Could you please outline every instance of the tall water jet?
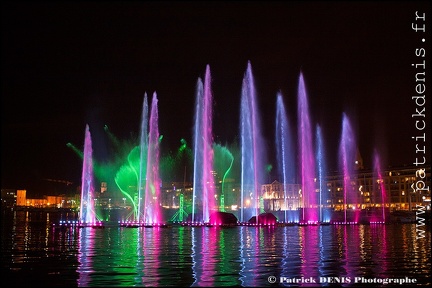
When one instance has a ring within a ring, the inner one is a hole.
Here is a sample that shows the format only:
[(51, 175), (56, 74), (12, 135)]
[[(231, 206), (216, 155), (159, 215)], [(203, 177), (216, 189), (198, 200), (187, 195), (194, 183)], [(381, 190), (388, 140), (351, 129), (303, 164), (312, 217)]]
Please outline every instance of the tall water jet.
[[(212, 104), (211, 77), (209, 64), (207, 65), (205, 74), (204, 85), (199, 77), (197, 82), (196, 93), (195, 128), (194, 129), (194, 175), (192, 209), (192, 222), (209, 222), (211, 210), (215, 210), (215, 187), (213, 171), (213, 147), (212, 120)], [(195, 215), (197, 211), (202, 212), (201, 216)]]
[(296, 194), (292, 189), (288, 190), (288, 183), (293, 184), (295, 175), (294, 156), (293, 158), (294, 153), (291, 141), (291, 132), (285, 107), (281, 93), (277, 93), (276, 114), (276, 122), (275, 141), (276, 145), (278, 177), (283, 180), (284, 190), (284, 222), (290, 221), (298, 221), (298, 219), (293, 219), (291, 215), (288, 220), (287, 210), (297, 210), (298, 206), (298, 193)]
[(149, 136), (148, 143), (146, 181), (145, 196), (144, 219), (144, 223), (154, 224), (158, 224), (162, 222), (161, 205), (160, 207), (161, 199), (161, 195), (160, 191), (161, 187), (161, 182), (159, 174), (159, 164), (160, 150), (159, 139), (158, 116), (158, 102), (157, 95), (154, 91), (152, 101), (149, 122)]
[[(263, 175), (265, 175), (263, 156), (264, 156), (260, 126), (260, 122), (253, 75), (250, 61), (249, 60), (246, 72), (243, 78), (241, 100), (240, 127), (241, 143), (241, 204), (240, 221), (244, 222), (246, 217), (258, 216), (259, 212), (260, 198), (260, 186), (263, 182)], [(244, 215), (246, 207), (250, 215)]]
[(325, 183), (325, 157), (322, 132), (321, 127), (317, 124), (316, 131), (316, 141), (317, 145), (316, 149), (317, 171), (318, 178), (319, 200), (319, 218), (320, 222), (330, 222), (330, 216), (325, 208), (327, 207), (326, 202), (328, 196), (327, 189)]
[(300, 73), (298, 89), (298, 125), (300, 157), (301, 188), (303, 206), (301, 220), (306, 223), (316, 223), (319, 219), (317, 195), (315, 188), (315, 163), (313, 146), (312, 131), (309, 114), (309, 109), (307, 95), (302, 73)]
[(94, 200), (94, 193), (93, 170), (92, 147), (91, 134), (89, 129), (89, 125), (87, 123), (85, 131), (85, 137), (83, 157), (82, 176), (81, 192), (80, 215), (80, 222), (84, 224), (90, 224), (96, 221), (95, 209)]
[(358, 222), (359, 218), (359, 212), (357, 208), (357, 203), (358, 201), (355, 187), (351, 183), (351, 177), (354, 171), (356, 151), (356, 142), (354, 134), (349, 119), (345, 113), (343, 113), (342, 128), (339, 150), (339, 165), (341, 170), (343, 174), (343, 183), (344, 205), (344, 220), (346, 224), (348, 220), (347, 213), (354, 214), (350, 221)]
[(147, 166), (148, 142), (148, 104), (147, 93), (145, 93), (143, 102), (140, 132), (140, 154), (138, 182), (137, 189), (138, 187), (137, 204), (137, 210), (135, 214), (135, 221), (140, 222), (144, 214), (144, 210), (146, 181)]
[[(375, 195), (374, 200), (377, 201), (377, 200), (381, 202), (381, 218), (382, 222), (385, 222), (386, 220), (385, 203), (386, 205), (386, 190), (384, 180), (382, 174), (380, 160), (380, 158), (378, 153), (375, 149), (374, 154), (374, 170), (375, 176), (377, 180), (378, 188), (380, 195), (379, 194), (380, 198)], [(373, 221), (377, 221), (377, 219), (373, 219)]]

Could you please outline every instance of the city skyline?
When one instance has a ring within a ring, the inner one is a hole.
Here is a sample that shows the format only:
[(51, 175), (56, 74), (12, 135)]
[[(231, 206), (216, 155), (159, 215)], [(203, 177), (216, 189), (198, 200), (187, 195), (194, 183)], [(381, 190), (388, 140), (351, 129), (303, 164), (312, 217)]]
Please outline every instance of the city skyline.
[[(93, 140), (95, 158), (102, 162), (116, 158), (104, 127), (127, 146), (138, 142), (143, 95), (157, 93), (159, 100), (159, 129), (163, 137), (161, 154), (174, 152), (184, 138), (191, 147), (194, 118), (195, 88), (198, 77), (203, 78), (206, 66), (210, 65), (214, 103), (213, 129), (215, 142), (224, 145), (238, 141), (241, 86), (247, 63), (251, 61), (270, 165), (274, 156), (274, 136), (277, 92), (282, 93), (292, 128), (296, 127), (297, 88), (300, 72), (304, 76), (313, 126), (321, 125), (330, 170), (337, 170), (337, 150), (341, 136), (342, 114), (346, 113), (352, 121), (365, 166), (371, 169), (374, 148), (379, 151), (385, 167), (412, 165), (416, 156), (416, 142), (410, 137), (419, 135), (412, 116), (416, 111), (416, 104), (411, 98), (415, 92), (415, 70), (411, 65), (423, 61), (416, 54), (416, 48), (430, 49), (429, 38), (424, 41), (411, 25), (420, 9), (430, 12), (430, 4), (423, 2), (352, 3), (348, 2), (206, 2), (202, 3), (138, 2), (119, 3), (115, 2), (4, 3), (2, 9), (2, 188), (26, 189), (31, 193), (39, 192), (38, 183), (51, 179), (69, 181), (78, 187), (81, 176), (82, 161), (66, 144), (71, 143), (79, 149), (83, 148), (85, 125), (89, 124)], [(430, 145), (427, 146), (426, 158), (430, 160)], [(427, 124), (431, 118), (426, 107)], [(431, 93), (426, 89), (425, 95), (428, 99)]]

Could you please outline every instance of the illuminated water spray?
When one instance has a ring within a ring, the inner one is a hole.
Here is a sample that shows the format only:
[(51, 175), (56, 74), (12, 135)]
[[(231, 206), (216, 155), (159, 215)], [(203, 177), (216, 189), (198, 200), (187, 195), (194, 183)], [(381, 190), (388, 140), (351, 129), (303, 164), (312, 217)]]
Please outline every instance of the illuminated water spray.
[[(260, 201), (259, 197), (260, 193), (260, 186), (263, 182), (262, 180), (265, 174), (263, 163), (263, 151), (262, 138), (259, 124), (260, 122), (258, 111), (254, 81), (250, 62), (248, 62), (247, 70), (244, 76), (242, 85), (241, 104), (240, 122), (241, 148), (241, 206), (240, 221), (245, 222), (245, 217), (258, 216)], [(244, 215), (246, 210), (250, 215)]]
[(160, 149), (159, 140), (158, 117), (158, 103), (157, 94), (153, 93), (149, 123), (149, 132), (147, 162), (145, 197), (144, 218), (144, 223), (154, 224), (161, 223), (162, 219), (160, 202), (161, 204), (161, 182), (159, 174), (159, 165)]
[(327, 214), (325, 209), (326, 205), (326, 201), (328, 197), (327, 189), (325, 183), (325, 163), (323, 139), (321, 128), (318, 124), (316, 130), (316, 138), (317, 146), (316, 150), (317, 168), (318, 181), (319, 197), (319, 216), (320, 222), (330, 222), (330, 215)]
[(315, 191), (315, 163), (312, 136), (312, 130), (310, 121), (307, 95), (303, 77), (300, 73), (298, 89), (298, 125), (300, 157), (301, 188), (303, 208), (302, 210), (301, 221), (308, 223), (316, 223), (319, 219), (317, 195)]
[(137, 206), (136, 204), (137, 209), (135, 212), (135, 220), (140, 223), (142, 217), (144, 214), (144, 208), (146, 181), (147, 166), (148, 142), (148, 104), (147, 93), (145, 93), (144, 98), (142, 110), (142, 117), (140, 135), (140, 156), (138, 176), (138, 186), (137, 184), (138, 191), (137, 200), (136, 198)]
[(226, 180), (232, 169), (234, 158), (233, 154), (229, 150), (227, 147), (217, 144), (213, 144), (214, 158), (214, 169), (217, 173), (217, 175), (223, 175), (221, 182), (221, 191), (219, 199), (220, 212), (225, 212), (226, 198)]
[[(386, 198), (386, 190), (384, 180), (382, 174), (380, 160), (380, 158), (378, 153), (375, 149), (374, 154), (374, 168), (375, 176), (377, 179), (378, 188), (380, 192), (381, 196), (379, 200), (381, 201), (381, 211), (382, 221), (385, 222), (386, 220), (385, 210)], [(376, 219), (373, 220), (376, 221)]]
[[(291, 142), (291, 130), (288, 121), (286, 110), (283, 102), (282, 93), (277, 94), (276, 117), (276, 125), (275, 138), (277, 154), (277, 166), (280, 179), (282, 179), (284, 186), (284, 221), (298, 221), (298, 217), (292, 218), (293, 216), (288, 217), (288, 210), (297, 210), (298, 206), (297, 198), (298, 200), (298, 191), (289, 190), (291, 194), (288, 193), (288, 183), (294, 183), (294, 157), (293, 148)], [(297, 191), (297, 195), (293, 194)]]
[(343, 173), (344, 214), (344, 219), (345, 223), (348, 221), (347, 213), (350, 209), (349, 213), (355, 216), (348, 220), (357, 222), (359, 221), (359, 212), (357, 208), (357, 203), (358, 201), (355, 187), (351, 183), (351, 178), (355, 165), (356, 148), (356, 144), (355, 138), (349, 119), (345, 113), (343, 113), (342, 127), (342, 131), (339, 149), (339, 166)]
[[(192, 222), (209, 222), (211, 211), (216, 209), (215, 204), (215, 187), (213, 171), (213, 157), (212, 112), (212, 105), (211, 78), (209, 65), (207, 65), (205, 74), (204, 85), (200, 77), (197, 82), (196, 93), (195, 126), (194, 129), (194, 174), (193, 189), (192, 212)], [(199, 216), (198, 212), (203, 212)]]
[(80, 215), (80, 222), (85, 224), (88, 223), (93, 223), (96, 221), (96, 217), (94, 208), (94, 193), (93, 170), (92, 147), (91, 134), (89, 130), (89, 126), (86, 124), (85, 135), (84, 149), (83, 156), (82, 177), (81, 192)]

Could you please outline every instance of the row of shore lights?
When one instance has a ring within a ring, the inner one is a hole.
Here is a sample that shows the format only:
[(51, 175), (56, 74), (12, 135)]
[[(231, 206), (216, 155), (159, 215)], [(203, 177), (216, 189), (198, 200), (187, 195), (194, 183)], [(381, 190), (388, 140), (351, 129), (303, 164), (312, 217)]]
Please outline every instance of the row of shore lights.
[[(347, 225), (356, 225), (360, 223), (353, 221), (347, 221), (349, 222), (339, 221), (334, 222), (326, 221), (323, 222), (315, 221), (300, 222), (290, 221), (287, 222), (279, 222), (265, 223), (245, 223), (237, 222), (237, 225), (242, 226), (266, 226), (285, 225), (283, 224), (289, 225), (296, 224), (300, 226), (315, 225), (324, 224)], [(94, 227), (98, 227), (103, 226), (103, 222), (101, 221), (88, 222), (74, 221), (60, 221), (58, 226), (67, 226)], [(157, 227), (166, 226), (166, 224), (160, 223), (147, 223), (132, 221), (127, 221), (123, 222), (119, 221), (119, 226), (148, 226), (146, 225)], [(206, 226), (210, 225), (213, 226), (224, 226), (224, 224), (220, 223), (215, 224), (199, 222), (173, 222), (176, 224), (180, 224), (184, 226)], [(370, 224), (385, 224), (385, 221), (371, 221)], [(52, 224), (55, 226), (57, 224)]]

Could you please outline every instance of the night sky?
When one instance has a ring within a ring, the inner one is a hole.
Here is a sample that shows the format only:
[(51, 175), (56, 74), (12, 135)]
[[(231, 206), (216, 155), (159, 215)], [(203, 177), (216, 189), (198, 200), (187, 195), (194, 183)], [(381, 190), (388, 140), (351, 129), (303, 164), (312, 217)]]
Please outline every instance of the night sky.
[[(276, 97), (278, 90), (283, 94), (291, 125), (297, 126), (297, 86), (300, 72), (304, 74), (313, 128), (317, 123), (322, 127), (329, 171), (337, 170), (337, 152), (340, 139), (343, 111), (350, 118), (366, 168), (372, 168), (373, 149), (379, 150), (384, 167), (410, 165), (415, 159), (415, 142), (410, 137), (418, 134), (412, 116), (417, 106), (411, 98), (415, 93), (415, 69), (410, 65), (424, 60), (415, 55), (415, 49), (423, 47), (430, 51), (430, 37), (414, 31), (411, 27), (416, 11), (427, 13), (426, 28), (430, 28), (431, 6), (426, 1), (340, 2), (335, 1), (325, 2), (213, 1), (172, 2), (124, 1), (55, 1), (1, 2), (1, 69), (2, 117), (1, 158), (2, 189), (27, 189), (29, 194), (42, 193), (43, 183), (56, 180), (73, 182), (78, 187), (81, 175), (82, 161), (67, 143), (83, 149), (85, 125), (89, 124), (93, 140), (94, 157), (101, 162), (114, 157), (104, 126), (121, 141), (138, 141), (143, 95), (157, 93), (159, 104), (159, 131), (163, 136), (161, 154), (176, 151), (182, 138), (192, 145), (195, 92), (198, 77), (204, 78), (206, 65), (210, 65), (214, 103), (213, 131), (216, 142), (224, 145), (239, 139), (239, 116), (242, 79), (250, 60), (255, 79), (259, 108), (270, 161), (273, 161)], [(430, 117), (428, 104), (426, 111), (428, 126)], [(430, 91), (428, 86), (426, 96), (430, 104)], [(430, 141), (427, 156), (430, 160)]]

